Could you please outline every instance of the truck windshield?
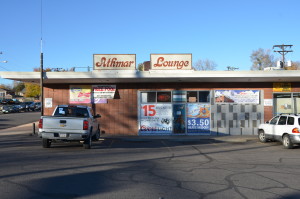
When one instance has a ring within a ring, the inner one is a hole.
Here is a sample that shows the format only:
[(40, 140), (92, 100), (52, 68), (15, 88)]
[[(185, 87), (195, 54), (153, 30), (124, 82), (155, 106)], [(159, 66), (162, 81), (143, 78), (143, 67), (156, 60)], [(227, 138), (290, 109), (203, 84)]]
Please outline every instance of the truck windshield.
[(88, 117), (88, 112), (86, 108), (70, 107), (58, 107), (55, 112), (54, 115), (54, 116), (59, 117), (59, 116), (66, 117)]

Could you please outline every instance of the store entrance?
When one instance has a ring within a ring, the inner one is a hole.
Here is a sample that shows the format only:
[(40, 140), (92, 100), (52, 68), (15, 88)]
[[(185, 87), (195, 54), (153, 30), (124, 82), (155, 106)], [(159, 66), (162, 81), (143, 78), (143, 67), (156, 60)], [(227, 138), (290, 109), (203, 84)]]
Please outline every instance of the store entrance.
[(185, 120), (186, 116), (186, 105), (184, 104), (173, 104), (173, 134), (185, 134), (186, 130), (186, 124)]

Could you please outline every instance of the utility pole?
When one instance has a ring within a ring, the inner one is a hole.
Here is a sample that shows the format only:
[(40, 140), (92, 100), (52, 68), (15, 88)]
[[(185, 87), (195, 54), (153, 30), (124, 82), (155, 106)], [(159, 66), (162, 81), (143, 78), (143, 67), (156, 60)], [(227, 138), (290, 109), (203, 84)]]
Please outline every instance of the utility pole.
[(41, 116), (45, 115), (44, 114), (44, 91), (43, 87), (44, 81), (44, 77), (43, 60), (43, 45), (42, 47), (43, 41), (43, 10), (43, 0), (41, 0), (41, 12), (40, 14), (41, 22), (40, 26), (41, 32), (40, 51), (40, 93), (41, 109)]
[(286, 50), (287, 48), (292, 49), (290, 48), (294, 45), (287, 45), (281, 44), (283, 45), (275, 45), (274, 44), (273, 49), (275, 48), (279, 48), (282, 50), (274, 50), (274, 52), (277, 52), (282, 55), (282, 62), (284, 68), (285, 65), (285, 55), (290, 52), (294, 52), (292, 50)]

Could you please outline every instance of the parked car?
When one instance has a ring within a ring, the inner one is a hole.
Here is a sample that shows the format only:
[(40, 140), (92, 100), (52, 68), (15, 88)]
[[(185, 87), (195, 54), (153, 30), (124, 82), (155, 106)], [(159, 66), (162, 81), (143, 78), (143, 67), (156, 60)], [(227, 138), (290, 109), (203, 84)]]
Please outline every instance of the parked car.
[(29, 104), (29, 110), (31, 111), (35, 111), (35, 102), (33, 102)]
[(9, 105), (9, 107), (11, 111), (11, 113), (16, 113), (20, 112), (19, 108), (15, 105)]
[(20, 104), (20, 111), (25, 111), (23, 112), (30, 111), (30, 105), (34, 102), (29, 101), (31, 102), (24, 102)]
[(35, 105), (35, 111), (41, 111), (41, 102), (36, 102)]
[(294, 114), (282, 114), (274, 117), (270, 120), (268, 121), (264, 124), (259, 125), (258, 130), (258, 137), (261, 142), (274, 141), (278, 141), (282, 142), (283, 146), (288, 149), (293, 148), (294, 144), (300, 144), (300, 115)]
[(5, 105), (3, 106), (2, 107), (2, 113), (7, 114), (8, 113), (12, 113), (13, 111), (13, 107), (10, 105)]

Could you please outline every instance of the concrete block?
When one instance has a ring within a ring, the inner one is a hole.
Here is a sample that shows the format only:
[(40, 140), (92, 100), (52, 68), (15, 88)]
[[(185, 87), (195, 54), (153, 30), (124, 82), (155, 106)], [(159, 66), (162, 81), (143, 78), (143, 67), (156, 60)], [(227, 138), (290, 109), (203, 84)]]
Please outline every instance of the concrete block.
[(241, 135), (241, 128), (230, 128), (230, 135)]
[(242, 128), (242, 135), (253, 135), (253, 129), (251, 128)]

